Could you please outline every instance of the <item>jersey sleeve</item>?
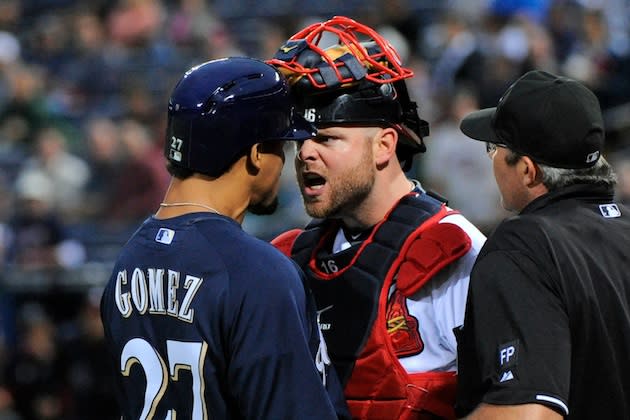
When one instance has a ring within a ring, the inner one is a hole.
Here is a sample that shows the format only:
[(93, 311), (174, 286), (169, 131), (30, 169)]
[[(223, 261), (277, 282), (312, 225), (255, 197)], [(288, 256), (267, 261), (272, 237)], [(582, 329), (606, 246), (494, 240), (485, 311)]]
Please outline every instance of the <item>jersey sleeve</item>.
[(453, 214), (444, 218), (440, 223), (451, 223), (460, 227), (470, 239), (471, 245), (466, 253), (436, 275), (436, 287), (432, 294), (432, 299), (434, 303), (435, 317), (440, 332), (441, 344), (456, 354), (457, 344), (453, 329), (463, 324), (465, 308), (471, 272), (477, 257), (486, 239), (481, 232), (460, 214)]
[(457, 332), (458, 338), (459, 376), (458, 409), (464, 410), (460, 414), (470, 411), (480, 402), (503, 405), (534, 403), (546, 405), (566, 416), (570, 375), (570, 335), (567, 315), (549, 277), (531, 257), (516, 251), (495, 251), (484, 255), (477, 263), (471, 279), (463, 329)]
[(225, 328), (231, 330), (228, 339), (229, 352), (232, 356), (229, 364), (228, 381), (232, 386), (234, 397), (242, 408), (244, 418), (292, 418), (319, 419), (336, 418), (335, 412), (317, 371), (310, 349), (313, 326), (307, 313), (308, 303), (299, 273), (290, 261), (278, 254), (278, 258), (265, 258), (265, 265), (244, 262), (243, 266), (251, 267), (252, 272), (238, 274), (255, 278), (254, 283), (246, 281), (251, 287), (230, 293), (230, 315), (226, 319)]
[[(467, 237), (466, 239), (469, 244), (465, 253), (456, 259), (451, 261), (433, 276), (428, 284), (407, 299), (406, 303), (410, 315), (419, 320), (417, 329), (423, 341), (424, 349), (420, 354), (414, 356), (400, 358), (400, 362), (408, 372), (445, 371), (455, 371), (457, 367), (457, 344), (453, 329), (462, 325), (471, 270), (478, 254), (485, 241), (485, 236), (460, 214), (451, 214), (442, 219), (440, 223), (446, 225), (452, 224), (458, 226)], [(427, 252), (427, 248), (422, 247), (416, 251), (420, 252)]]

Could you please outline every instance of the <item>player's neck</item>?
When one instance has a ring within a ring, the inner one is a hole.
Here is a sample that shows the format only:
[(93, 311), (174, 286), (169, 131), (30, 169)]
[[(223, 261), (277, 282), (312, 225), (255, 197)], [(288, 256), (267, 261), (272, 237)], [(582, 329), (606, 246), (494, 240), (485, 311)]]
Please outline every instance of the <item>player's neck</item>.
[(195, 175), (184, 180), (173, 178), (162, 201), (162, 204), (154, 216), (161, 219), (179, 216), (188, 213), (204, 211), (214, 212), (231, 218), (241, 224), (249, 202), (240, 188), (236, 187), (234, 182), (230, 182), (222, 178), (211, 178)]

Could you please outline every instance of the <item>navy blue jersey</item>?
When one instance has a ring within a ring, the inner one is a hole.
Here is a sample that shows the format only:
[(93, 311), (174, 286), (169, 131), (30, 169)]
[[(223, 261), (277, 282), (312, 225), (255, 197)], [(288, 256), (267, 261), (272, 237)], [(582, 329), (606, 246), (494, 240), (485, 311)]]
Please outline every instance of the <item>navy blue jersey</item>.
[(271, 245), (244, 232), (239, 224), (229, 218), (209, 213), (195, 213), (165, 220), (148, 218), (123, 248), (102, 298), (101, 313), (117, 376), (118, 393), (123, 419), (318, 419), (337, 418), (315, 365), (314, 354), (317, 350), (319, 333), (299, 269)]

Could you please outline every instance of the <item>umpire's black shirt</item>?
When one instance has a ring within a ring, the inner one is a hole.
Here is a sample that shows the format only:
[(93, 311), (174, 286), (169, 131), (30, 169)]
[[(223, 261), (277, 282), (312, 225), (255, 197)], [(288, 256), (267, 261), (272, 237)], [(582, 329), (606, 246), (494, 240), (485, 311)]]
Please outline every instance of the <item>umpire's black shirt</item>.
[(472, 273), (463, 329), (457, 330), (459, 375), (457, 410), (459, 416), (467, 415), (481, 402), (500, 405), (535, 403), (543, 404), (572, 419), (630, 419), (630, 209), (614, 202), (612, 189), (594, 185), (574, 185), (538, 198), (529, 204), (521, 213), (502, 222), (488, 239), (479, 255)]

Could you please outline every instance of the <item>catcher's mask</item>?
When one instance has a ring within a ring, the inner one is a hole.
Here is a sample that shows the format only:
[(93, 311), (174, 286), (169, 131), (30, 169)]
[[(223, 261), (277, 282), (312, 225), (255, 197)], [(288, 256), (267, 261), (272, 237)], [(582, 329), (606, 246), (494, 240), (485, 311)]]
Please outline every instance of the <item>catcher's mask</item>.
[[(416, 103), (411, 101), (404, 80), (413, 76), (413, 71), (402, 66), (400, 58), (393, 46), (374, 30), (347, 17), (337, 16), (327, 21), (313, 24), (293, 35), (268, 62), (274, 65), (287, 77), (298, 105), (297, 109), (310, 122), (321, 128), (331, 126), (371, 125), (395, 128), (399, 133), (397, 155), (405, 171), (411, 168), (413, 155), (427, 151), (422, 138), (429, 135), (429, 124), (418, 116)], [(338, 43), (330, 46), (322, 45), (330, 34), (338, 39)]]

